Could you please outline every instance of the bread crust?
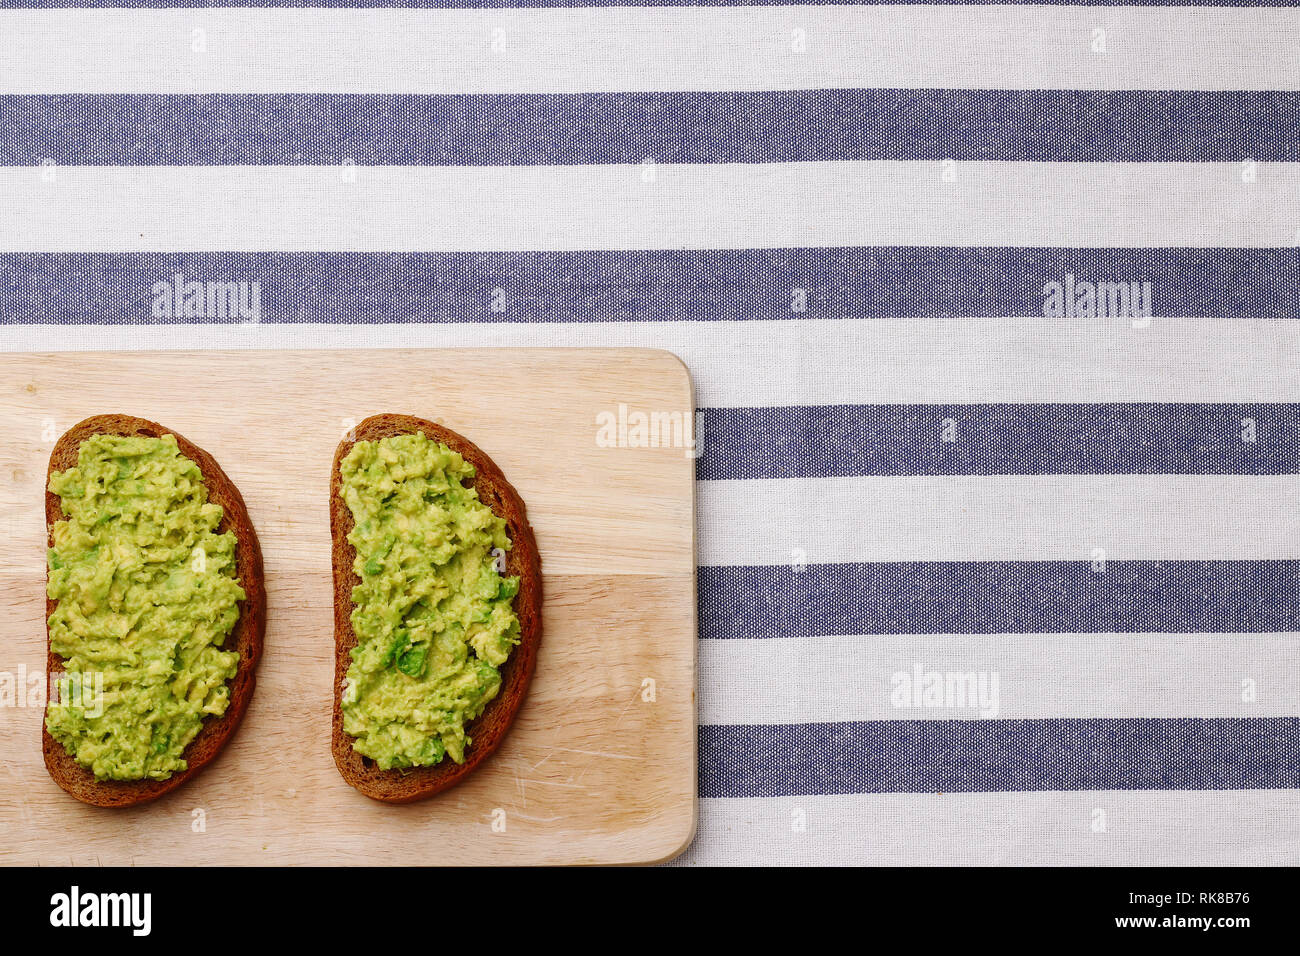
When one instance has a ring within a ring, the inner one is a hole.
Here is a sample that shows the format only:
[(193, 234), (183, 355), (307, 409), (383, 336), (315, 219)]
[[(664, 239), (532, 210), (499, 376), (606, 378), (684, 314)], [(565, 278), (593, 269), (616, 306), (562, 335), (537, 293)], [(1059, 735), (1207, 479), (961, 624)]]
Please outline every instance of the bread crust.
[[(370, 798), (389, 803), (407, 803), (432, 796), (462, 781), (495, 751), (508, 732), (524, 700), (535, 669), (542, 632), (542, 585), (540, 557), (523, 501), (490, 457), (462, 435), (432, 422), (408, 415), (380, 414), (361, 421), (338, 446), (332, 466), (330, 486), (330, 512), (334, 590), (335, 647), (332, 744), (334, 760), (345, 781)], [(387, 437), (418, 432), (450, 447), (476, 468), (475, 484), (480, 500), (505, 521), (513, 546), (507, 554), (506, 576), (520, 576), (520, 587), (513, 604), (521, 625), (521, 641), (501, 668), (502, 690), (469, 725), (472, 742), (461, 765), (447, 758), (432, 767), (384, 770), (352, 749), (353, 738), (344, 732), (341, 702), (343, 685), (357, 637), (351, 625), (352, 589), (361, 582), (353, 570), (355, 550), (346, 539), (355, 524), (341, 496), (341, 463), (357, 441), (377, 441)]]
[[(42, 739), (45, 764), (50, 775), (61, 788), (81, 802), (101, 807), (126, 807), (151, 801), (183, 785), (211, 762), (235, 733), (253, 694), (256, 667), (262, 653), (266, 619), (266, 599), (261, 548), (240, 492), (212, 457), (178, 433), (154, 422), (122, 414), (105, 414), (86, 419), (62, 434), (51, 454), (46, 478), (45, 507), (48, 545), (53, 546), (53, 525), (64, 517), (58, 496), (48, 491), (50, 474), (76, 466), (80, 443), (96, 434), (155, 437), (172, 433), (182, 454), (196, 463), (201, 470), (209, 501), (221, 505), (224, 513), (217, 532), (233, 531), (237, 537), (236, 572), (247, 597), (240, 604), (239, 619), (222, 646), (239, 652), (236, 674), (230, 681), (230, 702), (223, 716), (204, 718), (200, 731), (182, 752), (188, 767), (165, 780), (97, 781), (92, 771), (79, 765), (61, 744), (51, 736), (42, 720)], [(46, 597), (47, 675), (63, 670), (63, 659), (49, 648), (48, 619), (58, 603)]]

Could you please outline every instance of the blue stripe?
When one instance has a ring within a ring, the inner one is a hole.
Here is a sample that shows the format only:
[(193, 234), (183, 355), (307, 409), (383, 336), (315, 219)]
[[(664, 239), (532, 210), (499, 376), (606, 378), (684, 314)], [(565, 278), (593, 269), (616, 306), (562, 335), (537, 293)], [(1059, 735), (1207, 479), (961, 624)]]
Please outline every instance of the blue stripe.
[[(1067, 273), (1091, 281), (1150, 282), (1154, 316), (1300, 318), (1300, 248), (1185, 248), (854, 247), (720, 250), (650, 250), (501, 253), (376, 252), (0, 253), (0, 322), (120, 324), (174, 321), (152, 318), (150, 287), (177, 274), (205, 281), (255, 281), (261, 285), (263, 322), (371, 323), (376, 322), (560, 322), (1041, 316), (1046, 282), (1063, 282)], [(504, 312), (491, 311), (494, 289), (504, 289)], [(795, 289), (806, 290), (806, 310), (793, 311)]]
[[(62, 9), (101, 8), (206, 8), (232, 7), (377, 9), (382, 8), (447, 9), (468, 8), (472, 9), (650, 7), (700, 6), (703, 0), (2, 0), (0, 8)], [(1121, 6), (1150, 7), (1224, 7), (1228, 8), (1289, 7), (1300, 5), (1300, 0), (1129, 0)], [(905, 0), (910, 5), (982, 6), (997, 3), (1090, 6), (1117, 6), (1110, 0)], [(710, 6), (828, 5), (835, 6), (893, 4), (899, 0), (707, 0)]]
[(1300, 91), (846, 90), (470, 95), (223, 94), (192, 95), (8, 95), (0, 98), (0, 165), (29, 165), (51, 159), (61, 164), (129, 165), (317, 164), (504, 165), (627, 163), (749, 163), (839, 160), (1272, 161), (1300, 161)]
[(699, 792), (702, 797), (775, 797), (807, 794), (1126, 790), (1300, 789), (1300, 719), (1278, 718), (1052, 719), (1022, 720), (908, 720), (751, 726), (706, 725), (699, 728)]
[[(700, 421), (701, 456), (697, 463), (697, 477), (702, 480), (891, 475), (1194, 474), (1291, 474), (1300, 472), (1300, 403), (1208, 404), (1192, 403), (990, 404), (955, 405), (844, 405), (702, 409)], [(1247, 418), (1254, 423), (1254, 441), (1244, 440)]]
[[(1075, 561), (913, 562), (820, 564), (797, 570), (789, 566), (699, 567), (699, 637), (706, 639), (751, 639), (844, 635), (904, 634), (1300, 632), (1300, 560), (1108, 561), (1096, 571), (1088, 554)], [(862, 524), (863, 534), (870, 535), (869, 506), (866, 515), (845, 517)]]

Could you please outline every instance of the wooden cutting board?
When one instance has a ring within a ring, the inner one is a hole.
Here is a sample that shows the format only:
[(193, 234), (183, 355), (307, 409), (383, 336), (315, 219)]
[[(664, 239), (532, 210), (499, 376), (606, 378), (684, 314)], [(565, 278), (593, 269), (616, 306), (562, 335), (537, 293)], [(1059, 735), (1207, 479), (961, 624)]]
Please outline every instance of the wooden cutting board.
[[(694, 415), (691, 378), (679, 360), (667, 352), (635, 349), (555, 350), (281, 351), (0, 355), (0, 756), (0, 862), (36, 864), (528, 864), (653, 862), (675, 856), (694, 836), (696, 788), (696, 612), (694, 558), (694, 460), (683, 435), (662, 427), (658, 447), (637, 447), (636, 413)], [(246, 721), (218, 759), (187, 785), (149, 805), (115, 811), (84, 806), (59, 790), (44, 770), (40, 746), (43, 699), (21, 680), (43, 681), (45, 647), (43, 486), (50, 450), (61, 432), (85, 417), (110, 411), (156, 420), (211, 452), (244, 495), (264, 553), (269, 608), (265, 652)], [(327, 494), (332, 454), (343, 433), (357, 421), (384, 410), (426, 417), (462, 433), (495, 459), (527, 504), (542, 555), (545, 595), (543, 644), (529, 697), (502, 748), (465, 783), (425, 802), (394, 807), (373, 802), (342, 782), (330, 755), (333, 635)], [(622, 407), (633, 431), (600, 430)]]

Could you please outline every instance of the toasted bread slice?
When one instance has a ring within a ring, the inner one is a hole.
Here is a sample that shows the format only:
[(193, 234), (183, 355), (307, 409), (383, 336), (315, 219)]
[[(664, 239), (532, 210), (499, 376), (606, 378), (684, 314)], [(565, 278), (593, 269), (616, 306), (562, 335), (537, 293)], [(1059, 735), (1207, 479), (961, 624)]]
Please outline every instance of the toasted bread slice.
[[(330, 486), (330, 507), (334, 593), (335, 646), (332, 746), (335, 762), (345, 781), (367, 796), (388, 803), (406, 803), (432, 796), (460, 782), (497, 749), (516, 717), (534, 672), (542, 633), (542, 585), (540, 557), (523, 501), (490, 457), (466, 438), (435, 423), (407, 415), (383, 414), (364, 419), (338, 447), (334, 458)], [(507, 556), (506, 576), (520, 576), (520, 586), (513, 603), (521, 628), (521, 641), (501, 668), (501, 691), (469, 725), (472, 741), (461, 765), (446, 757), (435, 766), (385, 770), (353, 749), (353, 738), (344, 732), (340, 697), (357, 638), (351, 624), (353, 588), (361, 582), (353, 570), (355, 551), (347, 539), (355, 523), (342, 495), (341, 463), (357, 441), (377, 441), (387, 437), (419, 432), (457, 452), (477, 469), (474, 484), (481, 501), (505, 521), (513, 545)]]
[[(45, 502), (48, 545), (53, 547), (53, 525), (64, 517), (59, 498), (48, 490), (50, 473), (76, 466), (80, 444), (95, 434), (155, 437), (172, 433), (182, 454), (199, 466), (210, 502), (222, 506), (224, 514), (217, 532), (233, 531), (237, 537), (236, 572), (247, 598), (240, 603), (239, 618), (223, 647), (239, 652), (236, 675), (230, 680), (230, 702), (223, 716), (205, 718), (198, 734), (182, 752), (188, 768), (164, 780), (101, 781), (80, 764), (51, 736), (42, 720), (44, 761), (51, 776), (60, 787), (80, 801), (100, 807), (125, 807), (150, 801), (182, 785), (211, 762), (236, 731), (254, 691), (255, 671), (263, 646), (266, 617), (266, 601), (261, 549), (241, 494), (212, 457), (174, 431), (148, 420), (110, 413), (83, 420), (61, 436), (52, 451), (47, 472)], [(48, 648), (47, 624), (47, 674), (62, 670), (63, 659)], [(47, 597), (46, 619), (52, 614), (57, 603)]]

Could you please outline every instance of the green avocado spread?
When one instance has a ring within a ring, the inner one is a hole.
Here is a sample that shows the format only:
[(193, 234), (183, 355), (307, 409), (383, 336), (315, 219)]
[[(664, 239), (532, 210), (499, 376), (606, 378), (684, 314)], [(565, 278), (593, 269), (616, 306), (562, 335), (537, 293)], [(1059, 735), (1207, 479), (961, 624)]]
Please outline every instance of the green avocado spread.
[(353, 748), (385, 770), (438, 764), (445, 755), (461, 764), (472, 741), (465, 728), (501, 690), (500, 670), (520, 638), (520, 624), (512, 605), (520, 580), (502, 575), (505, 552), (511, 548), (505, 521), (482, 503), (472, 483), (476, 469), (447, 446), (420, 433), (357, 442), (341, 463), (342, 497), (355, 522), (347, 540), (355, 550), (352, 625), (357, 637), (341, 701), (344, 731), (355, 738)]
[(55, 522), (48, 556), (48, 596), (59, 603), (48, 620), (51, 649), (66, 661), (45, 720), (49, 733), (100, 780), (163, 780), (188, 767), (182, 755), (207, 715), (222, 715), (230, 704), (227, 682), (236, 674), (238, 653), (221, 648), (239, 618), (238, 602), (246, 598), (235, 573), (236, 536), (217, 532), (224, 509), (209, 502), (199, 467), (180, 453), (173, 435), (158, 438), (97, 434), (80, 443), (77, 466), (51, 474), (48, 490), (59, 497), (66, 519)]

